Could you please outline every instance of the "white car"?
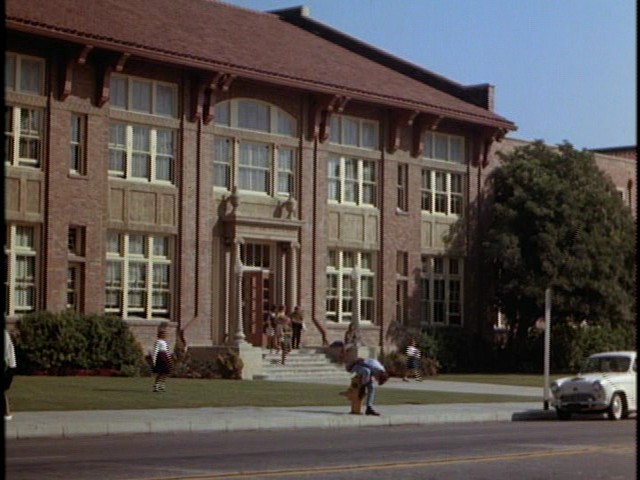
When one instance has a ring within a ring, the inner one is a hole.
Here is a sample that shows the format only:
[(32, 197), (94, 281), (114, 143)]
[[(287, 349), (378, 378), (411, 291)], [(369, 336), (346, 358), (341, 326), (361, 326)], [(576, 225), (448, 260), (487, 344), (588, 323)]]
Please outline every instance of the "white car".
[(616, 420), (627, 417), (629, 413), (637, 410), (636, 384), (637, 380), (637, 353), (632, 351), (618, 351), (594, 354), (588, 357), (577, 376), (561, 378), (553, 382), (550, 387), (553, 398), (552, 403), (555, 407), (559, 419), (566, 420), (571, 418), (572, 413), (607, 413), (609, 419)]

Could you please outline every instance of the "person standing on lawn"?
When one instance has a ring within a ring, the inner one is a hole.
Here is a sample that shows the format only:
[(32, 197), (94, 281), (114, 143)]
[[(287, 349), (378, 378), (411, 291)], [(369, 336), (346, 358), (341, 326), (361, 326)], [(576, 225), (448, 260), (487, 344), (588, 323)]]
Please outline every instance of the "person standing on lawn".
[(290, 315), (292, 330), (292, 349), (300, 349), (301, 334), (304, 329), (304, 325), (303, 314), (300, 306), (296, 306), (293, 311)]
[(412, 338), (409, 343), (406, 349), (406, 355), (407, 359), (405, 376), (403, 377), (403, 381), (408, 381), (408, 375), (411, 375), (417, 381), (422, 381), (420, 367), (421, 353), (417, 346), (416, 340)]
[(154, 344), (154, 347), (152, 355), (153, 368), (152, 372), (157, 374), (153, 388), (153, 392), (165, 392), (165, 381), (172, 368), (172, 360), (166, 339), (167, 330), (161, 327), (158, 331), (157, 338)]
[(7, 392), (10, 388), (13, 379), (14, 371), (17, 366), (15, 354), (15, 349), (10, 335), (6, 329), (4, 331), (5, 340), (4, 338), (4, 384), (5, 410), (4, 417), (5, 421), (11, 420), (12, 416), (10, 410), (10, 404)]
[(364, 386), (366, 393), (366, 406), (365, 415), (379, 416), (381, 414), (373, 409), (373, 405), (375, 397), (375, 389), (374, 378), (379, 385), (383, 385), (388, 380), (389, 376), (384, 367), (377, 359), (367, 359), (357, 358), (352, 364), (348, 366), (347, 371), (358, 376), (361, 389)]

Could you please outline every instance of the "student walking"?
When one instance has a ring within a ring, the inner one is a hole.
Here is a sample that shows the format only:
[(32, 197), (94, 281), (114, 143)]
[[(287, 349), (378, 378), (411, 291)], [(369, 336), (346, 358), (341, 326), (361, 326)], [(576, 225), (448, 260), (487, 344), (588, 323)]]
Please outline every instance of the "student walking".
[(403, 377), (403, 381), (408, 381), (407, 375), (411, 375), (417, 381), (422, 381), (420, 365), (421, 353), (417, 346), (415, 339), (412, 338), (409, 343), (406, 349), (406, 355), (407, 359), (406, 370), (405, 376)]
[(165, 381), (172, 368), (172, 360), (168, 349), (168, 345), (166, 339), (166, 330), (162, 328), (158, 330), (157, 338), (154, 344), (154, 347), (152, 355), (153, 367), (153, 373), (156, 373), (156, 377), (152, 392), (165, 392)]
[(264, 331), (266, 335), (267, 339), (267, 347), (272, 354), (274, 349), (278, 349), (277, 347), (278, 343), (276, 339), (276, 327), (275, 322), (276, 310), (276, 306), (272, 305), (271, 309), (265, 314), (264, 319)]
[(282, 357), (281, 361), (282, 365), (285, 365), (287, 356), (291, 350), (292, 334), (293, 332), (291, 319), (285, 314), (285, 306), (280, 306), (277, 311), (276, 316), (276, 333), (282, 353)]
[(300, 306), (296, 306), (293, 311), (290, 315), (292, 330), (292, 349), (300, 349), (301, 334), (304, 329), (304, 325), (303, 314), (301, 310)]
[(17, 366), (15, 354), (15, 349), (10, 335), (5, 328), (4, 335), (5, 336), (4, 343), (4, 389), (5, 403), (4, 418), (6, 422), (12, 419), (10, 408), (10, 404), (7, 392), (10, 388), (13, 379), (14, 371)]

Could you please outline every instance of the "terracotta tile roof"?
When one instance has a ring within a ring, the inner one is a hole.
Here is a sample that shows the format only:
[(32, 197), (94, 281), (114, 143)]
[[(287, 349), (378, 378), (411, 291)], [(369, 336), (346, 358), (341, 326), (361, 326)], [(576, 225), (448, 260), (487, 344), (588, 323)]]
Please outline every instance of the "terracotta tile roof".
[(514, 130), (514, 124), (500, 116), (427, 85), (328, 41), (282, 20), (277, 15), (253, 11), (209, 0), (7, 0), (5, 10), (6, 27), (54, 37), (154, 58), (160, 56), (167, 62), (217, 70), (250, 78), (267, 80), (317, 91), (340, 94), (377, 103), (415, 109), (481, 124)]

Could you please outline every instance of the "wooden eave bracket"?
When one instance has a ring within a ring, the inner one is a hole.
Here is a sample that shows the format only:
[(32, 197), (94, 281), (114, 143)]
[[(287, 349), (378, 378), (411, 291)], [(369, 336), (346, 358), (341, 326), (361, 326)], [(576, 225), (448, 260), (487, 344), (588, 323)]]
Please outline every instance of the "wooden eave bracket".
[(401, 110), (392, 110), (390, 116), (390, 121), (388, 145), (388, 152), (392, 154), (400, 147), (400, 139), (402, 128), (406, 126), (412, 126), (415, 119), (419, 113), (419, 111)]
[(330, 129), (331, 117), (333, 113), (342, 113), (351, 97), (336, 95), (318, 95), (313, 98), (310, 110), (309, 133), (309, 139), (318, 138), (319, 143), (323, 143), (330, 137)]
[(106, 63), (98, 72), (98, 92), (97, 106), (100, 107), (104, 106), (109, 100), (110, 96), (110, 77), (114, 70), (117, 72), (122, 72), (125, 64), (131, 55), (128, 53), (122, 53), (116, 57), (118, 58)]
[(491, 146), (494, 142), (499, 142), (503, 140), (506, 135), (507, 130), (503, 128), (493, 127), (486, 127), (481, 129), (475, 137), (473, 144), (472, 155), (471, 161), (473, 166), (477, 167), (479, 166), (486, 167), (489, 162), (489, 153)]
[(219, 72), (208, 72), (194, 77), (191, 99), (191, 121), (195, 122), (202, 119), (204, 125), (208, 125), (214, 119), (214, 108), (217, 101), (217, 92), (227, 92), (236, 76), (235, 75)]
[(423, 152), (423, 148), (422, 137), (425, 131), (430, 130), (436, 130), (443, 119), (444, 116), (425, 113), (421, 113), (413, 122), (412, 142), (411, 155), (415, 158), (420, 157)]
[(60, 62), (64, 65), (61, 72), (60, 86), (60, 93), (59, 97), (60, 101), (64, 101), (71, 93), (73, 85), (73, 75), (75, 64), (85, 65), (89, 54), (94, 48), (92, 45), (85, 45), (79, 53), (75, 51), (68, 51), (64, 57), (64, 61)]

